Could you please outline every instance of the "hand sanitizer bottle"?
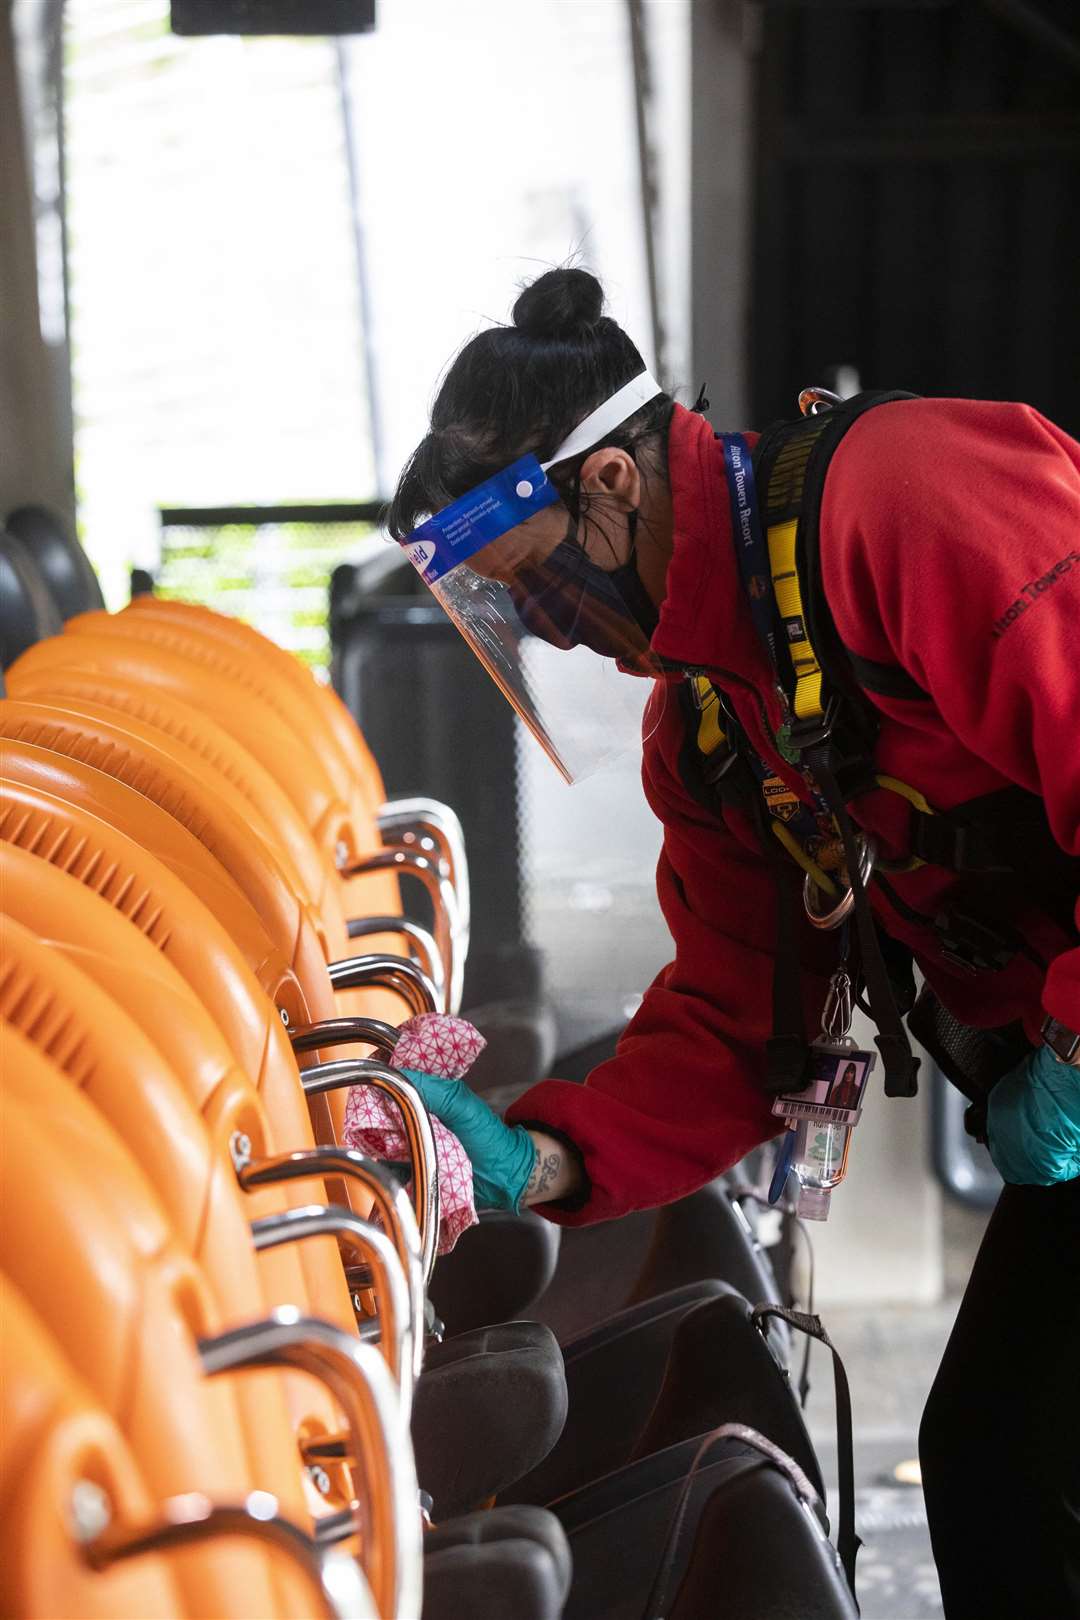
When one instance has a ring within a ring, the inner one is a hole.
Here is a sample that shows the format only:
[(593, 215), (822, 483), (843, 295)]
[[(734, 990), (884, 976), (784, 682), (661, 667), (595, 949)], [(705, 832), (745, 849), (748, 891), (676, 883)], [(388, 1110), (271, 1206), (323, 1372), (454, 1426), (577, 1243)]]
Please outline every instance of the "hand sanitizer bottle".
[(796, 1125), (791, 1169), (800, 1184), (795, 1213), (804, 1219), (827, 1220), (829, 1212), (831, 1191), (844, 1178), (851, 1133), (850, 1125), (829, 1123), (811, 1118), (803, 1118)]

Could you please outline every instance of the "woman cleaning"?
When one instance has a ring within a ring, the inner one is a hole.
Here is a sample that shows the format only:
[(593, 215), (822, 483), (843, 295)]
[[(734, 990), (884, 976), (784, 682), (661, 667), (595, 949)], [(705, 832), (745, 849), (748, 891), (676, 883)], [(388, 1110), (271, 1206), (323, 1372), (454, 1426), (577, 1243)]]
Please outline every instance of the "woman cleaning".
[(986, 1143), (1005, 1181), (924, 1414), (921, 1442), (925, 1494), (947, 1617), (1080, 1614), (1080, 1426), (1075, 1389), (1080, 1337), (1080, 445), (1027, 405), (868, 394), (758, 435), (720, 432), (661, 390), (584, 270), (549, 271), (520, 294), (510, 324), (480, 332), (453, 361), (390, 507), (389, 528), (564, 775), (574, 772), (574, 679), (544, 687), (545, 661), (529, 656), (535, 639), (568, 653), (582, 646), (650, 689), (642, 735), (644, 792), (664, 828), (657, 894), (676, 947), (609, 1059), (580, 1084), (545, 1079), (500, 1119), (461, 1083), (419, 1076), (428, 1107), (459, 1136), (474, 1164), (479, 1200), (579, 1225), (685, 1197), (783, 1129), (783, 1098), (804, 1088), (815, 1050), (839, 1050), (838, 989), (850, 983), (869, 1000), (887, 1098), (913, 1096), (917, 1069), (902, 1018), (971, 1100), (971, 1127)]

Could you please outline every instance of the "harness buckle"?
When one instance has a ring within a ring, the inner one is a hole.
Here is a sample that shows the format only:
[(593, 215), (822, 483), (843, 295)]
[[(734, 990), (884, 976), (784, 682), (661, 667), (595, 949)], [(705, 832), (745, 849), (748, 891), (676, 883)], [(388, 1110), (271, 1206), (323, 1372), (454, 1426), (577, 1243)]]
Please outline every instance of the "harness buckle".
[(811, 747), (819, 746), (830, 739), (839, 717), (841, 698), (834, 694), (828, 701), (823, 716), (801, 719), (794, 719), (789, 723), (788, 736), (791, 747), (800, 753)]
[(972, 974), (982, 971), (999, 971), (1008, 965), (1016, 953), (1008, 940), (990, 924), (956, 907), (938, 913), (934, 921), (934, 926), (942, 956), (951, 963)]
[(729, 744), (719, 747), (702, 761), (702, 776), (710, 786), (714, 786), (726, 776), (738, 760), (739, 755), (735, 748)]

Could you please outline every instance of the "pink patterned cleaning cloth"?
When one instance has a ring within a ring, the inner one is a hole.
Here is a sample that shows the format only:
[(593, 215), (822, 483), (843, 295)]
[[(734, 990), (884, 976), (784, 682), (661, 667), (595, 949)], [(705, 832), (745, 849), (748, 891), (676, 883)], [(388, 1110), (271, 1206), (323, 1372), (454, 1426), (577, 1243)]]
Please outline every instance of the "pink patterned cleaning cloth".
[[(447, 1079), (462, 1078), (487, 1044), (485, 1038), (466, 1020), (438, 1013), (424, 1013), (401, 1024), (392, 1061), (396, 1068), (410, 1068)], [(432, 1115), (431, 1119), (439, 1165), (440, 1228), (437, 1253), (448, 1254), (464, 1231), (477, 1223), (471, 1163), (459, 1139)], [(385, 1094), (365, 1085), (352, 1087), (346, 1104), (344, 1144), (374, 1159), (396, 1161), (409, 1160), (407, 1140), (398, 1108)]]

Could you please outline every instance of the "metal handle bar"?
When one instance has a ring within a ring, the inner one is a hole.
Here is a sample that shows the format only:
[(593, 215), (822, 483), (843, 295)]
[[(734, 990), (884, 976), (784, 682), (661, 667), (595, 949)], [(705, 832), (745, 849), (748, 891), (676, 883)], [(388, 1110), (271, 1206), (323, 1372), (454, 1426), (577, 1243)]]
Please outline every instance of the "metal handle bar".
[(83, 1555), (94, 1570), (103, 1570), (118, 1562), (154, 1552), (168, 1552), (224, 1537), (240, 1537), (275, 1547), (298, 1564), (317, 1587), (329, 1620), (380, 1620), (371, 1590), (355, 1557), (321, 1544), (279, 1513), (277, 1499), (268, 1492), (254, 1491), (240, 1505), (214, 1504), (197, 1492), (166, 1499), (160, 1506), (161, 1519), (138, 1529), (111, 1527), (82, 1546)]
[(470, 879), (464, 833), (458, 816), (450, 807), (438, 801), (424, 797), (410, 797), (387, 801), (376, 813), (379, 830), (387, 840), (393, 836), (403, 837), (412, 832), (418, 832), (432, 839), (449, 868), (458, 903), (459, 919), (463, 930), (468, 931), (471, 916), (470, 893)]
[(342, 876), (348, 878), (376, 871), (395, 871), (401, 876), (412, 876), (422, 883), (428, 894), (433, 908), (435, 936), (443, 963), (446, 982), (452, 987), (456, 984), (456, 976), (463, 973), (458, 942), (459, 920), (456, 898), (442, 861), (401, 848), (387, 848), (364, 857), (344, 869)]
[(370, 1268), (373, 1287), (379, 1302), (380, 1349), (399, 1387), (402, 1408), (407, 1418), (411, 1410), (414, 1358), (410, 1317), (410, 1291), (396, 1251), (388, 1234), (351, 1211), (332, 1205), (314, 1205), (290, 1209), (251, 1222), (255, 1250), (259, 1252), (310, 1238), (330, 1235), (346, 1240), (356, 1255)]
[(378, 986), (396, 991), (406, 1003), (412, 1014), (439, 1011), (440, 999), (434, 985), (414, 961), (392, 955), (370, 954), (341, 960), (328, 965), (330, 983), (335, 990)]
[(390, 1096), (399, 1109), (403, 1120), (412, 1170), (413, 1203), (421, 1239), (425, 1286), (430, 1279), (435, 1263), (440, 1218), (437, 1150), (428, 1111), (417, 1089), (409, 1079), (398, 1071), (372, 1059), (346, 1059), (322, 1064), (299, 1072), (305, 1095), (318, 1095), (356, 1085), (370, 1085)]
[(293, 1367), (308, 1373), (321, 1381), (342, 1408), (364, 1480), (364, 1495), (360, 1502), (365, 1570), (382, 1620), (413, 1620), (420, 1613), (422, 1576), (421, 1528), (415, 1467), (409, 1431), (398, 1400), (396, 1387), (382, 1356), (370, 1345), (318, 1318), (305, 1317), (293, 1306), (276, 1309), (268, 1319), (248, 1324), (198, 1343), (204, 1369), (209, 1376), (256, 1367)]
[(291, 1027), (289, 1035), (294, 1053), (299, 1054), (335, 1045), (362, 1043), (373, 1047), (384, 1056), (392, 1056), (397, 1043), (398, 1031), (394, 1026), (381, 1020), (358, 1017), (342, 1017)]
[(320, 1544), (329, 1545), (351, 1537), (356, 1533), (355, 1515), (349, 1510), (343, 1510), (330, 1514), (320, 1515), (315, 1521), (315, 1540)]
[(444, 971), (437, 944), (432, 934), (410, 919), (397, 916), (351, 917), (347, 923), (348, 938), (361, 938), (387, 934), (399, 934), (408, 942), (421, 968), (432, 980), (440, 994), (440, 1001), (449, 1012)]
[(238, 1182), (243, 1190), (331, 1174), (358, 1182), (372, 1198), (383, 1225), (394, 1244), (409, 1290), (409, 1323), (412, 1336), (412, 1375), (418, 1378), (422, 1366), (425, 1332), (423, 1255), (420, 1232), (411, 1203), (398, 1181), (372, 1160), (349, 1148), (327, 1146), (301, 1150), (251, 1161), (238, 1170)]

